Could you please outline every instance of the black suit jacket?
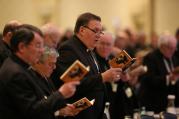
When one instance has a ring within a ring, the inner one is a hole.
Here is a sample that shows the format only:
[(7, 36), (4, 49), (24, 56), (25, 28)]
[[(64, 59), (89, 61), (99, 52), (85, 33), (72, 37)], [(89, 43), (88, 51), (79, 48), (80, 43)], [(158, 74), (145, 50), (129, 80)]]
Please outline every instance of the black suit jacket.
[(42, 82), (41, 80), (34, 75), (31, 74), (31, 71), (29, 71), (29, 65), (24, 62), (19, 58), (16, 56), (12, 56), (12, 57), (7, 59), (3, 64), (0, 71), (0, 119), (55, 119), (54, 112), (66, 105), (62, 96), (59, 92), (55, 92), (51, 93), (48, 89)]
[(0, 67), (8, 56), (9, 57), (12, 53), (11, 52), (11, 50), (7, 43), (4, 42), (2, 38), (0, 41)]
[[(173, 93), (174, 93), (174, 86), (169, 85), (167, 86), (166, 80), (166, 76), (168, 73), (163, 60), (164, 57), (159, 50), (155, 50), (151, 53), (150, 53), (146, 56), (144, 58), (143, 64), (147, 66), (148, 70), (147, 73), (146, 73), (140, 77), (141, 86), (139, 91), (139, 95), (140, 101), (141, 106), (146, 106), (146, 109), (149, 110), (154, 111), (157, 113), (159, 113), (161, 111), (165, 111), (165, 110), (167, 106), (167, 95)], [(178, 65), (177, 60), (175, 56), (173, 56), (172, 59), (174, 66)]]
[(81, 84), (77, 87), (77, 90), (75, 94), (72, 98), (69, 99), (70, 104), (71, 103), (81, 98), (86, 97), (90, 100), (92, 99), (96, 99), (95, 100), (94, 106), (91, 107), (79, 113), (75, 118), (78, 119), (100, 119), (103, 113), (104, 105), (104, 85), (102, 81), (102, 77), (100, 73), (98, 73), (97, 69), (86, 47), (77, 37), (78, 36), (73, 36), (73, 39), (68, 40), (62, 44), (59, 50), (59, 53), (60, 55), (57, 62), (57, 67), (54, 73), (53, 72), (53, 77), (52, 77), (57, 87), (59, 86), (59, 77), (74, 61), (78, 59), (79, 60), (86, 66), (90, 66), (90, 72), (86, 75), (84, 79), (81, 80)]

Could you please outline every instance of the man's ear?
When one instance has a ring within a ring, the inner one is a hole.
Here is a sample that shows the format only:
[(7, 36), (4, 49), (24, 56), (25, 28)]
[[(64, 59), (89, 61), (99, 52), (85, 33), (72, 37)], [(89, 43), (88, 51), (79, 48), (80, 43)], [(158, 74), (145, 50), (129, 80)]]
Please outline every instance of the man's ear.
[(83, 26), (80, 26), (79, 33), (79, 34), (83, 36), (85, 32), (85, 30)]
[(10, 41), (12, 37), (12, 32), (8, 32), (6, 35), (7, 37), (7, 41), (6, 41), (9, 45), (10, 43)]
[(18, 46), (18, 51), (22, 53), (23, 53), (25, 49), (27, 46), (22, 42), (20, 42)]

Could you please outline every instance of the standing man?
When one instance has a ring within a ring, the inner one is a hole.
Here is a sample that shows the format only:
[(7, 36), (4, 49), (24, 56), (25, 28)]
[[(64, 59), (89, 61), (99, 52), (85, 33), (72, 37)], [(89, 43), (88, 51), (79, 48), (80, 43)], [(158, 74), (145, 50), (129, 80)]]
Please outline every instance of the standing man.
[(13, 21), (8, 22), (5, 26), (3, 30), (3, 36), (1, 41), (0, 39), (0, 66), (3, 64), (4, 60), (12, 54), (12, 52), (10, 46), (10, 40), (16, 28), (20, 25), (22, 24), (20, 22), (16, 20), (11, 20)]
[(75, 118), (76, 119), (102, 119), (104, 111), (104, 103), (105, 105), (104, 95), (105, 91), (104, 86), (104, 82), (118, 80), (120, 76), (121, 70), (120, 68), (112, 68), (102, 73), (95, 57), (93, 50), (95, 48), (96, 44), (99, 39), (101, 35), (103, 35), (102, 31), (101, 18), (91, 13), (84, 13), (79, 16), (76, 22), (75, 28), (74, 31), (75, 35), (71, 38), (73, 39), (68, 40), (62, 44), (59, 50), (59, 52), (60, 56), (58, 61), (57, 62), (57, 69), (54, 73), (53, 78), (57, 87), (59, 84), (59, 76), (76, 60), (80, 60), (84, 65), (89, 66), (90, 66), (90, 71), (81, 81), (80, 85), (79, 85), (75, 94), (72, 98), (69, 99), (69, 102), (73, 102), (84, 97), (86, 97), (90, 100), (95, 99), (95, 102), (93, 106), (79, 113)]
[(174, 83), (179, 77), (171, 72), (175, 69), (174, 68), (178, 65), (178, 58), (177, 60), (174, 54), (176, 49), (176, 45), (177, 43), (176, 38), (167, 32), (164, 32), (160, 37), (158, 41), (158, 48), (150, 53), (144, 57), (143, 62), (143, 64), (147, 66), (148, 70), (145, 74), (140, 77), (141, 87), (140, 85), (139, 96), (140, 106), (145, 106), (147, 111), (153, 111), (156, 113), (160, 113), (161, 111), (165, 111), (167, 106), (167, 96), (170, 94), (174, 94), (174, 89), (175, 83)]

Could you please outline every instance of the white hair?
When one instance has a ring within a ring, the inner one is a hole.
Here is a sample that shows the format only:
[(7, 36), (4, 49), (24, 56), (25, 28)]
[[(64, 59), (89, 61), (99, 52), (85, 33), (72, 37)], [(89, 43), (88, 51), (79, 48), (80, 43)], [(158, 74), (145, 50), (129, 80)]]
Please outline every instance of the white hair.
[(108, 35), (109, 37), (109, 34), (112, 38), (112, 41), (114, 44), (115, 40), (115, 35), (114, 35), (110, 32), (106, 31), (102, 32), (105, 34), (102, 35)]
[(163, 32), (160, 36), (158, 40), (158, 48), (159, 48), (163, 45), (167, 45), (171, 42), (176, 42), (176, 40), (174, 36), (172, 35), (167, 31)]
[(59, 54), (56, 50), (56, 49), (45, 46), (44, 49), (44, 51), (41, 56), (39, 61), (40, 63), (44, 63), (49, 57), (56, 57), (56, 59), (59, 55)]

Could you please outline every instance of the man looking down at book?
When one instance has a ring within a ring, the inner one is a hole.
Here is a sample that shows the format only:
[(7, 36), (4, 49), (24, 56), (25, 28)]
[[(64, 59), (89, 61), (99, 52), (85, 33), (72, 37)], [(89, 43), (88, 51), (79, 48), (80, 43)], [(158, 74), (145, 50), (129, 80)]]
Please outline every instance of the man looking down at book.
[(75, 95), (70, 98), (69, 101), (71, 103), (84, 97), (86, 97), (90, 100), (95, 99), (95, 101), (94, 105), (81, 112), (76, 116), (75, 115), (75, 119), (101, 119), (103, 118), (104, 110), (105, 99), (104, 95), (105, 93), (104, 82), (107, 82), (119, 80), (120, 75), (121, 73), (121, 69), (119, 68), (112, 68), (102, 73), (99, 66), (95, 56), (93, 50), (95, 47), (97, 42), (103, 33), (102, 31), (101, 18), (91, 13), (84, 13), (79, 16), (76, 22), (75, 28), (74, 30), (75, 34), (71, 40), (68, 40), (63, 43), (59, 49), (59, 55), (60, 53), (59, 59), (57, 62), (57, 68), (55, 72), (53, 74), (53, 79), (55, 83), (55, 84), (59, 85), (59, 78), (65, 71), (74, 61), (78, 60), (84, 64), (86, 66), (90, 66), (90, 70), (81, 81), (80, 85), (77, 88), (77, 92), (76, 90)]
[[(46, 87), (48, 88), (45, 90), (48, 90), (46, 94), (46, 96), (48, 96), (52, 95), (56, 91), (54, 86), (50, 78), (49, 78), (53, 71), (56, 67), (56, 64), (57, 58), (59, 55), (57, 51), (53, 48), (48, 47), (46, 46), (42, 55), (40, 58), (39, 62), (37, 64), (33, 65), (31, 72), (34, 76), (38, 77), (39, 79), (38, 81), (40, 85), (39, 85), (43, 90), (45, 86)], [(58, 90), (57, 92), (60, 92), (62, 94), (64, 98), (68, 98), (72, 96), (75, 93), (76, 89), (76, 85), (77, 85), (81, 82), (77, 81), (73, 81), (66, 83), (61, 86)], [(66, 106), (60, 109), (55, 114), (55, 116), (72, 116), (76, 115), (79, 111), (74, 109), (76, 108), (73, 105), (69, 104), (66, 105)]]

